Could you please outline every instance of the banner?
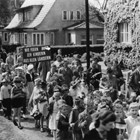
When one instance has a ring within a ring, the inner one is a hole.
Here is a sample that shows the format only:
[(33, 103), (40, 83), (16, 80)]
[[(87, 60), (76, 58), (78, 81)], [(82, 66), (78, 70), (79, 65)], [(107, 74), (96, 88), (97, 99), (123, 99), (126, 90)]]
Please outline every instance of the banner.
[(40, 46), (36, 47), (29, 47), (23, 48), (23, 63), (25, 64), (39, 62), (43, 61), (47, 61), (51, 60), (51, 51), (49, 47), (45, 46)]

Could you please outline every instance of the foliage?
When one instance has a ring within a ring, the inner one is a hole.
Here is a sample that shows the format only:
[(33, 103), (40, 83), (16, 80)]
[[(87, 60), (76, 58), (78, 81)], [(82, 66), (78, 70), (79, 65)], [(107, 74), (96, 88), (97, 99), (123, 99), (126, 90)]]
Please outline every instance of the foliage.
[(10, 17), (9, 3), (9, 0), (0, 0), (0, 25), (6, 25)]
[[(138, 63), (140, 51), (140, 43), (139, 45), (140, 39), (140, 13), (139, 0), (127, 0), (127, 2), (114, 2), (114, 0), (109, 0), (110, 8), (108, 8), (108, 10), (105, 16), (105, 45), (104, 52), (105, 50), (105, 55), (109, 57), (112, 52), (112, 50), (115, 51), (121, 50), (123, 54), (123, 60), (126, 65), (126, 67), (130, 67), (133, 63)], [(119, 23), (122, 23), (125, 22), (129, 23), (131, 30), (132, 44), (129, 44), (119, 43), (118, 39)], [(124, 53), (128, 53), (127, 55)], [(129, 59), (129, 63), (128, 61)], [(133, 49), (130, 49), (131, 48)]]

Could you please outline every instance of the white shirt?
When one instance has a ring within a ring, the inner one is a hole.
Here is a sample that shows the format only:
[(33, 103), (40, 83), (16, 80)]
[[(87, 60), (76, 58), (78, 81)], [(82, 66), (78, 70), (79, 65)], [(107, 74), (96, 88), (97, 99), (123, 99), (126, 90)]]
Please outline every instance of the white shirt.
[(10, 91), (12, 87), (10, 85), (6, 86), (3, 85), (1, 88), (0, 93), (0, 100), (11, 98)]
[(126, 128), (129, 136), (131, 134), (132, 130), (135, 126), (140, 126), (140, 118), (133, 118), (132, 116), (128, 116), (125, 120), (126, 124)]

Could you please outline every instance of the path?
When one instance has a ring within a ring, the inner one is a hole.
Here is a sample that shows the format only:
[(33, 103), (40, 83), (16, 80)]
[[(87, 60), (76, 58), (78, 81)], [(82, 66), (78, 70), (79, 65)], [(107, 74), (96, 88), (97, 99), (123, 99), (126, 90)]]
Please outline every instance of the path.
[(41, 133), (39, 130), (39, 129), (34, 128), (34, 121), (30, 116), (28, 120), (23, 120), (22, 122), (22, 126), (24, 126), (24, 129), (21, 130), (19, 129), (15, 126), (14, 126), (12, 122), (6, 119), (2, 116), (0, 116), (0, 140), (52, 140), (52, 137), (46, 137), (47, 133), (45, 132)]

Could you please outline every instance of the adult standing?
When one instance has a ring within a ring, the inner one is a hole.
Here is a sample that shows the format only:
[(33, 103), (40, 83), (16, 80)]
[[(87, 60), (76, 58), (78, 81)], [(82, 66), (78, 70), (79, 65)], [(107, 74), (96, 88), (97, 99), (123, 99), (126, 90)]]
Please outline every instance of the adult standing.
[(5, 50), (6, 49), (1, 48), (1, 52), (2, 50), (1, 55), (1, 59), (2, 57), (4, 64), (6, 62), (7, 54)]
[(113, 129), (114, 123), (116, 119), (115, 113), (114, 115), (111, 111), (102, 111), (104, 112), (100, 112), (95, 122), (95, 128), (91, 130), (85, 135), (84, 140), (117, 140), (117, 138), (115, 130)]
[(113, 70), (111, 68), (107, 68), (107, 76), (102, 77), (102, 78), (100, 82), (100, 88), (102, 88), (105, 92), (109, 93), (110, 96), (113, 102), (118, 98), (118, 90), (117, 79), (113, 74)]
[(38, 66), (37, 70), (38, 68), (38, 72), (40, 76), (40, 77), (44, 83), (45, 81), (46, 83), (46, 77), (47, 73), (50, 69), (50, 61), (45, 61), (43, 62), (39, 62)]
[(92, 66), (90, 70), (90, 73), (91, 81), (96, 91), (97, 90), (99, 89), (99, 82), (102, 75), (101, 72), (101, 65), (98, 64), (98, 57), (97, 56), (93, 58)]
[[(59, 73), (63, 75), (64, 82), (63, 80), (64, 84), (68, 85), (68, 87), (69, 87), (72, 80), (73, 75), (72, 71), (69, 67), (68, 65), (68, 61), (64, 61), (64, 67), (61, 69), (60, 67)], [(61, 70), (62, 70), (62, 71), (61, 72)]]
[(12, 68), (14, 65), (14, 59), (11, 54), (12, 53), (9, 53), (6, 59), (6, 63), (8, 64), (9, 68)]
[(136, 92), (137, 95), (140, 95), (140, 64), (137, 69), (134, 70), (130, 76), (129, 83), (128, 84), (131, 89), (135, 92)]
[(53, 64), (56, 65), (57, 69), (58, 68), (61, 66), (62, 62), (62, 57), (59, 53), (56, 57), (56, 62), (55, 60)]
[(28, 99), (29, 99), (33, 91), (34, 85), (34, 77), (35, 77), (33, 72), (33, 68), (34, 68), (33, 64), (29, 64), (27, 68), (26, 79), (26, 84), (28, 92), (27, 100)]

